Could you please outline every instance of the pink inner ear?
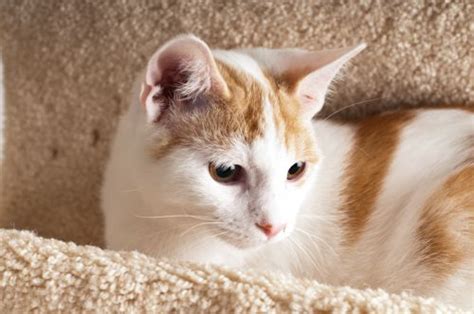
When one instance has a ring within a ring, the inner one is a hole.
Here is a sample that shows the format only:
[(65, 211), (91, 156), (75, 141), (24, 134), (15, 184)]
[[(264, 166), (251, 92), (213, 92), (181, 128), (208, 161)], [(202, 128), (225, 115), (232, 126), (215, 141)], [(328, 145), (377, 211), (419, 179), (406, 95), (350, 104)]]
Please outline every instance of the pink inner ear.
[(173, 99), (182, 101), (189, 100), (189, 105), (196, 105), (195, 100), (205, 93), (211, 92), (223, 95), (228, 95), (227, 85), (219, 72), (211, 51), (207, 45), (201, 40), (193, 36), (180, 36), (168, 42), (153, 55), (149, 60), (146, 72), (145, 81), (141, 88), (139, 100), (141, 104), (145, 107), (149, 121), (156, 121), (159, 117), (166, 109), (169, 104), (167, 100)]
[[(186, 36), (175, 39), (169, 42), (153, 55), (148, 64), (146, 79), (146, 83), (151, 86), (168, 83), (169, 82), (172, 84), (183, 79), (182, 71), (186, 68), (192, 69), (192, 64), (200, 64), (209, 66), (213, 61), (211, 53), (206, 44), (197, 38), (190, 36)], [(206, 76), (210, 73), (199, 73)]]
[(171, 85), (176, 86), (180, 84), (184, 84), (186, 81), (186, 75), (189, 75), (189, 73), (184, 73), (185, 67), (197, 62), (199, 62), (200, 58), (204, 58), (200, 54), (196, 52), (193, 54), (178, 52), (167, 52), (169, 53), (164, 52), (157, 61), (159, 70), (159, 76), (155, 78), (155, 80), (152, 85), (153, 86), (160, 84), (163, 85)]

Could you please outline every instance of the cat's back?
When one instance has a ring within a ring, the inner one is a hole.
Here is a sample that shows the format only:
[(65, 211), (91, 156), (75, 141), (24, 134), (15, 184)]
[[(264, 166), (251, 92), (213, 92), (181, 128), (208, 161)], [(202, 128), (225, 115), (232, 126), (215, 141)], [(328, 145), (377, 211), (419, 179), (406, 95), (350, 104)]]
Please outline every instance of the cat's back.
[(318, 145), (324, 157), (321, 169), (330, 169), (338, 174), (328, 173), (327, 177), (339, 177), (337, 184), (341, 190), (340, 196), (350, 203), (359, 204), (365, 209), (374, 207), (377, 201), (395, 205), (421, 187), (446, 177), (458, 168), (474, 161), (474, 113), (466, 109), (440, 109), (410, 110), (391, 112), (369, 117), (359, 121), (346, 123), (323, 120), (315, 120), (314, 127)]
[(343, 153), (346, 176), (355, 177), (349, 173), (353, 169), (362, 169), (373, 172), (385, 181), (388, 174), (396, 171), (402, 181), (405, 175), (417, 180), (411, 176), (416, 173), (419, 179), (435, 176), (439, 177), (449, 173), (454, 169), (474, 158), (474, 111), (461, 108), (447, 108), (442, 109), (408, 110), (384, 113), (353, 122), (341, 122), (322, 120), (314, 120), (314, 128), (320, 148), (324, 155), (332, 156)]
[[(392, 112), (370, 117), (357, 122), (347, 123), (320, 121), (314, 121), (315, 132), (324, 156), (321, 169), (329, 169), (335, 173), (328, 173), (326, 177), (339, 178), (331, 184), (339, 190), (335, 194), (340, 212), (344, 213), (348, 231), (345, 236), (345, 243), (354, 244), (360, 241), (364, 231), (371, 220), (376, 220), (379, 226), (393, 223), (393, 213), (397, 212), (416, 196), (423, 202), (432, 193), (453, 176), (464, 169), (471, 169), (474, 164), (474, 112), (463, 109), (429, 109)], [(465, 184), (464, 188), (474, 196), (473, 184)]]
[(314, 121), (315, 132), (325, 156), (321, 169), (330, 169), (338, 173), (336, 182), (330, 184), (335, 187), (331, 203), (335, 208), (341, 227), (339, 242), (346, 258), (343, 262), (347, 274), (359, 273), (360, 277), (339, 278), (343, 282), (350, 282), (354, 285), (386, 286), (390, 291), (399, 291), (409, 287), (427, 295), (435, 293), (431, 289), (437, 289), (439, 295), (448, 298), (454, 298), (450, 291), (473, 288), (472, 277), (460, 275), (472, 271), (474, 202), (474, 113), (468, 109), (442, 109), (412, 110), (386, 113), (351, 123), (330, 122), (319, 120)]

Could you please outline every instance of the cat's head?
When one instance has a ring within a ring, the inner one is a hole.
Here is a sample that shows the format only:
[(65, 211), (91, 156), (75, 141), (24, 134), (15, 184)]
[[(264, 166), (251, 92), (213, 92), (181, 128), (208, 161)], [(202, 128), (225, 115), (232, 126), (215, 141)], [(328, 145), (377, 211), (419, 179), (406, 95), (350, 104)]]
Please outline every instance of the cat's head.
[(342, 65), (363, 49), (364, 45), (348, 48), (314, 52), (294, 49), (258, 49), (223, 51), (211, 51), (204, 42), (193, 36), (180, 36), (163, 45), (149, 60), (140, 95), (144, 128), (140, 136), (146, 137), (143, 166), (138, 169), (141, 180), (145, 186), (143, 198), (151, 205), (160, 204), (160, 212), (185, 214), (197, 218), (201, 225), (195, 229), (210, 230), (229, 243), (242, 248), (253, 247), (284, 238), (293, 230), (298, 212), (320, 160), (314, 137), (311, 119), (321, 108), (330, 83)]

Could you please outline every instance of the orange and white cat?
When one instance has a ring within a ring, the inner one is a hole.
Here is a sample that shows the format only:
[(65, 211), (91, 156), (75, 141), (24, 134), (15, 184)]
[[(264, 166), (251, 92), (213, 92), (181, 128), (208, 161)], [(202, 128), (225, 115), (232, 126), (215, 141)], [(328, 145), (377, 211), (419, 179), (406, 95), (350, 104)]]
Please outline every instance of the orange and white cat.
[(152, 56), (144, 73), (139, 77), (130, 108), (120, 122), (106, 170), (102, 196), (107, 247), (114, 249), (137, 250), (153, 256), (279, 271), (336, 285), (379, 288), (394, 292), (409, 290), (418, 295), (429, 296), (466, 308), (473, 307), (474, 204), (474, 113), (460, 109), (414, 110), (388, 113), (349, 123), (312, 119), (322, 106), (330, 84), (340, 68), (366, 46), (360, 45), (350, 48), (312, 52), (296, 49), (211, 50), (204, 42), (193, 36), (180, 36), (166, 43)]

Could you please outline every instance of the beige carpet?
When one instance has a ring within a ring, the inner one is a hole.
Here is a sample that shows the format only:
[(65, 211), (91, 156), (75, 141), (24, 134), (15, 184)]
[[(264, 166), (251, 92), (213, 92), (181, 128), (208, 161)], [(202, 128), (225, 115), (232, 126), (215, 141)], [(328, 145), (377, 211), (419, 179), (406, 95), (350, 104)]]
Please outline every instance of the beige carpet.
[(23, 231), (0, 231), (0, 301), (0, 313), (23, 313), (38, 309), (43, 312), (94, 312), (159, 313), (176, 311), (180, 313), (226, 313), (232, 309), (236, 313), (319, 313), (324, 311), (338, 313), (388, 313), (462, 313), (454, 308), (446, 306), (438, 302), (407, 295), (391, 295), (381, 290), (358, 290), (345, 287), (336, 288), (319, 284), (314, 281), (302, 281), (276, 274), (258, 274), (247, 271), (237, 271), (220, 267), (170, 262), (165, 260), (157, 261), (137, 253), (119, 253), (102, 250), (96, 247), (79, 246), (54, 240), (44, 240)]
[[(4, 171), (0, 197), (0, 227), (33, 230), (42, 236), (101, 246), (103, 242), (99, 198), (103, 167), (117, 119), (127, 105), (127, 98), (134, 75), (145, 63), (148, 57), (163, 41), (178, 33), (192, 32), (200, 36), (212, 46), (225, 48), (258, 46), (318, 49), (349, 45), (363, 41), (368, 43), (368, 49), (356, 58), (334, 89), (323, 116), (352, 104), (356, 105), (339, 113), (346, 117), (357, 117), (391, 108), (446, 104), (474, 105), (473, 60), (474, 56), (473, 35), (474, 8), (471, 1), (372, 1), (368, 0), (348, 1), (287, 0), (279, 1), (254, 0), (246, 1), (174, 0), (152, 1), (105, 1), (0, 0), (0, 48), (3, 54), (7, 121)], [(75, 247), (72, 256), (59, 251), (73, 246), (44, 240), (44, 245), (53, 247), (52, 256), (64, 256), (66, 262), (64, 270), (51, 285), (67, 286), (77, 278), (68, 272), (70, 259), (85, 252), (84, 263), (98, 264), (116, 274), (134, 269), (133, 262), (128, 260), (121, 266), (106, 268), (116, 255), (93, 248)], [(22, 264), (27, 269), (16, 272), (16, 286), (0, 273), (0, 290), (27, 302), (44, 302), (39, 295), (53, 291), (46, 285), (42, 293), (28, 277), (32, 269), (44, 269), (49, 263), (45, 256)], [(28, 235), (3, 231), (0, 236), (0, 249), (23, 254), (32, 245), (41, 251), (43, 241)], [(2, 254), (0, 267), (13, 267), (17, 263), (13, 255), (11, 262)], [(133, 287), (135, 283), (110, 278), (117, 287)], [(138, 264), (160, 265), (143, 257), (135, 257)], [(93, 266), (83, 276), (100, 277), (105, 273), (94, 274)], [(70, 298), (80, 298), (74, 293), (93, 293), (78, 287)], [(113, 300), (114, 292), (108, 291), (103, 294)], [(6, 245), (18, 237), (15, 245)], [(7, 292), (5, 287), (19, 287)], [(93, 281), (85, 289), (92, 289)]]

